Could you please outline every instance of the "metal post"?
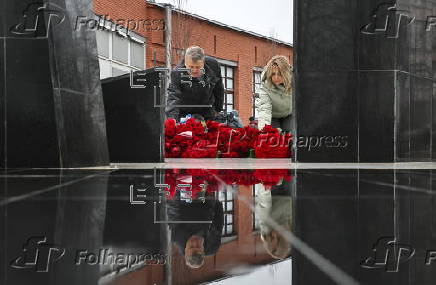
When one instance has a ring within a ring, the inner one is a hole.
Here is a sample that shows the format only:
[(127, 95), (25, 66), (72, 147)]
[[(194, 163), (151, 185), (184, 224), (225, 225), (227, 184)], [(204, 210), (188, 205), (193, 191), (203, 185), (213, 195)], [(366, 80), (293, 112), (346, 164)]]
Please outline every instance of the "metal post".
[(159, 87), (161, 87), (161, 101), (160, 99), (161, 107), (161, 123), (162, 129), (160, 139), (161, 149), (160, 147), (161, 153), (161, 160), (164, 161), (164, 155), (165, 147), (164, 149), (165, 140), (164, 131), (165, 133), (164, 126), (164, 122), (166, 118), (165, 113), (165, 108), (167, 100), (168, 94), (168, 89), (170, 81), (170, 77), (172, 68), (172, 43), (171, 45), (172, 37), (172, 5), (166, 3), (165, 8), (166, 13), (165, 26), (165, 42), (166, 46), (165, 48), (166, 60), (166, 64), (165, 66), (169, 72), (165, 72), (166, 75), (163, 84)]
[[(165, 37), (166, 49), (166, 68), (171, 71), (172, 67), (172, 42), (171, 44), (172, 38), (172, 6), (171, 4), (167, 4), (165, 5), (166, 11), (166, 21), (165, 25), (166, 29)], [(167, 75), (166, 89), (165, 90), (168, 88), (170, 80), (170, 71)]]

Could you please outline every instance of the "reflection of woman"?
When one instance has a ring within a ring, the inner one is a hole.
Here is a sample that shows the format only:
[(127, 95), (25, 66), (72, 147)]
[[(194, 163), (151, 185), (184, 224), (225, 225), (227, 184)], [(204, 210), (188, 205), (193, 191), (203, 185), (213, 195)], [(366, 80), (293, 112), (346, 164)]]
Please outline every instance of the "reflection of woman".
[(257, 198), (256, 199), (256, 210), (258, 214), (262, 240), (265, 248), (271, 256), (277, 259), (283, 259), (290, 255), (291, 248), (291, 244), (285, 239), (281, 233), (272, 228), (266, 221), (266, 218), (269, 217), (281, 226), (288, 231), (292, 231), (292, 198), (290, 189), (291, 183), (285, 181), (281, 186), (275, 186), (270, 190), (266, 190), (264, 186), (260, 184)]
[(264, 70), (261, 76), (261, 86), (258, 99), (257, 97), (255, 103), (258, 110), (258, 126), (260, 130), (266, 125), (271, 125), (275, 128), (280, 128), (284, 131), (288, 132), (291, 131), (292, 97), (292, 68), (285, 56), (278, 55), (273, 57), (264, 68)]
[[(172, 239), (176, 244), (184, 257), (187, 265), (192, 268), (198, 268), (202, 266), (204, 262), (204, 256), (215, 254), (221, 245), (221, 236), (224, 218), (222, 203), (215, 199), (214, 195), (206, 196), (204, 200), (200, 200), (196, 199), (191, 202), (187, 202), (180, 199), (180, 193), (177, 193), (175, 199), (168, 201), (168, 216), (170, 221), (178, 221), (179, 223), (170, 223), (172, 232)], [(197, 221), (199, 223), (180, 223), (182, 221), (188, 222)], [(212, 223), (203, 223), (208, 221)]]

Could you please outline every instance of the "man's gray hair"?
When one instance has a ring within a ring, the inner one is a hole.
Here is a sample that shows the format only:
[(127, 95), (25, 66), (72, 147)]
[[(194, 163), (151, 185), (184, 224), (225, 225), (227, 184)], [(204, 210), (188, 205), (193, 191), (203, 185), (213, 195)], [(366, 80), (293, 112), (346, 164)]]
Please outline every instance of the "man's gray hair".
[(204, 51), (201, 47), (197, 46), (191, 46), (186, 50), (185, 55), (192, 59), (193, 62), (202, 61), (204, 60), (205, 56)]
[(187, 265), (191, 268), (195, 269), (196, 268), (200, 268), (204, 263), (204, 255), (202, 254), (195, 254), (191, 256), (186, 256), (185, 259), (186, 265)]

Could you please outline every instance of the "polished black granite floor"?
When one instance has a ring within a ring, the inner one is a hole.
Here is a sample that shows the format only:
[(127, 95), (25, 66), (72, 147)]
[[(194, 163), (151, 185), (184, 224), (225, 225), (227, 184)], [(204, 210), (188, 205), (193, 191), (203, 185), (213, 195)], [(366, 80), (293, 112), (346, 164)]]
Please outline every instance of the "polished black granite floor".
[(203, 284), (433, 284), (436, 277), (436, 170), (380, 169), (298, 169), (102, 169), (98, 170), (72, 169), (13, 169), (0, 171), (0, 216), (0, 284)]

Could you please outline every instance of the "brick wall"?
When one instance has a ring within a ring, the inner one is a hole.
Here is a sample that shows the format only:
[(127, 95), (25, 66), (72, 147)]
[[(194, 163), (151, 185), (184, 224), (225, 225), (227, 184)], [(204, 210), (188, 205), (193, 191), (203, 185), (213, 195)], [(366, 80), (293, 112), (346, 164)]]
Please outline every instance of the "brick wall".
[[(235, 107), (239, 112), (244, 124), (248, 124), (248, 119), (252, 114), (253, 67), (263, 67), (273, 55), (279, 54), (284, 55), (292, 62), (293, 54), (292, 47), (276, 43), (265, 39), (217, 25), (210, 22), (173, 12), (172, 26), (173, 30), (172, 52), (174, 65), (180, 58), (176, 49), (184, 49), (191, 45), (200, 45), (208, 55), (237, 62), (238, 66), (235, 70), (234, 92), (235, 96)], [(143, 0), (94, 0), (94, 10), (96, 14), (108, 15), (112, 19), (132, 19), (137, 21), (146, 19), (151, 20), (160, 20), (165, 19), (165, 10), (155, 5), (147, 3)], [(150, 27), (146, 29), (137, 29), (136, 32), (146, 38), (146, 68), (152, 67), (155, 53), (157, 65), (163, 65), (165, 61), (165, 31), (153, 31)]]

